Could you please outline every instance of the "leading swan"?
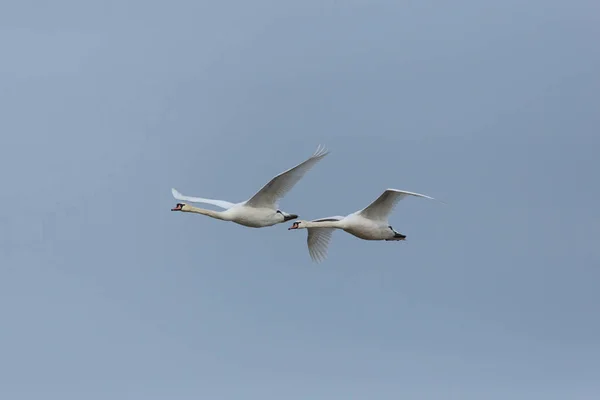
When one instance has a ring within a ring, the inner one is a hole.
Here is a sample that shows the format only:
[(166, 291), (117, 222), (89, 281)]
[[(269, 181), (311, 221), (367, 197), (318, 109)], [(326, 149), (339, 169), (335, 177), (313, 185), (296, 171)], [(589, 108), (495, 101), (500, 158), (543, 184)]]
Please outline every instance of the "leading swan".
[(284, 212), (278, 209), (278, 201), (294, 187), (304, 175), (309, 170), (329, 153), (325, 148), (319, 146), (313, 155), (305, 161), (273, 178), (248, 200), (240, 203), (232, 203), (225, 201), (186, 196), (172, 188), (172, 194), (176, 200), (210, 204), (224, 209), (224, 211), (216, 211), (194, 207), (184, 203), (177, 203), (176, 207), (170, 210), (175, 211), (195, 213), (226, 221), (230, 221), (248, 227), (257, 228), (266, 227), (296, 219), (298, 215)]
[(341, 229), (361, 239), (368, 240), (375, 240), (398, 241), (405, 240), (406, 236), (394, 230), (388, 221), (388, 217), (398, 202), (408, 196), (413, 196), (435, 200), (434, 198), (422, 194), (394, 189), (387, 189), (378, 198), (365, 208), (346, 216), (335, 216), (308, 221), (300, 220), (294, 222), (288, 230), (299, 229), (308, 229), (307, 242), (309, 253), (313, 261), (320, 262), (326, 258), (328, 246), (334, 229)]

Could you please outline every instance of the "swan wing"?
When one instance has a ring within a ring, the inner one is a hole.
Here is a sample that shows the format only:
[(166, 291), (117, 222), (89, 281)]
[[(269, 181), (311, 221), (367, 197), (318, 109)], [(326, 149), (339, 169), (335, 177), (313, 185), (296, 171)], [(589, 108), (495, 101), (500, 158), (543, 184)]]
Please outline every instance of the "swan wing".
[[(324, 260), (327, 256), (327, 252), (334, 228), (308, 228), (307, 244), (310, 256), (314, 262), (318, 263)], [(335, 217), (330, 217), (313, 220), (312, 222), (338, 221), (345, 218), (342, 216), (333, 216)]]
[(228, 209), (234, 206), (236, 204), (221, 200), (217, 200), (186, 196), (177, 191), (176, 189), (172, 188), (172, 194), (175, 199), (183, 201), (187, 201), (195, 203), (204, 203), (214, 205), (224, 209)]
[(422, 194), (394, 189), (387, 189), (374, 201), (368, 206), (357, 213), (363, 217), (378, 221), (387, 221), (389, 215), (393, 210), (399, 201), (409, 196), (415, 196), (435, 200), (435, 199), (426, 195)]
[(304, 175), (309, 170), (329, 153), (325, 148), (320, 146), (310, 158), (290, 169), (276, 176), (259, 190), (253, 197), (246, 201), (246, 205), (258, 208), (277, 208), (279, 200), (293, 188)]

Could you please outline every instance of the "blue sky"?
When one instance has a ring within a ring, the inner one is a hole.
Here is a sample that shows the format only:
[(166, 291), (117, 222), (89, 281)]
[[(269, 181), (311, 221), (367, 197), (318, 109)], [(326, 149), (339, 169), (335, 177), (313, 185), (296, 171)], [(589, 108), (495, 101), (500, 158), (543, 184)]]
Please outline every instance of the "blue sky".
[[(282, 2), (278, 1), (77, 1), (5, 3), (0, 14), (0, 110), (0, 164), (4, 189), (0, 191), (0, 397), (13, 399), (314, 399), (596, 399), (600, 394), (600, 324), (598, 317), (600, 266), (598, 195), (600, 99), (599, 9), (594, 1), (404, 2), (370, 0)], [(364, 207), (388, 187), (420, 192), (444, 200), (447, 204), (411, 198), (399, 204), (389, 222), (408, 237), (406, 243), (361, 241), (343, 232), (335, 232), (325, 264), (312, 265), (306, 247), (306, 232), (286, 231), (288, 224), (255, 230), (201, 216), (172, 213), (171, 186), (188, 195), (236, 201), (246, 200), (274, 175), (307, 158), (320, 143), (332, 150), (281, 202), (282, 209), (306, 219), (347, 214)]]

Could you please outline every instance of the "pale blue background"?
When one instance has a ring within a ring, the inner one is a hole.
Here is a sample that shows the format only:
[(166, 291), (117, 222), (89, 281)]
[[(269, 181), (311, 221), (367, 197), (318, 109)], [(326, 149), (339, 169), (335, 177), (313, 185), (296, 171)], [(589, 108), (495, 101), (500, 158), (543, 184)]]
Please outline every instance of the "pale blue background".
[[(373, 0), (247, 1), (37, 1), (2, 2), (0, 8), (0, 168), (3, 177), (0, 198), (0, 398), (10, 400), (37, 399), (313, 399), (600, 399), (600, 249), (599, 245), (600, 9), (597, 1), (377, 1)], [(171, 186), (187, 194), (236, 201), (245, 200), (274, 175), (307, 158), (321, 142), (333, 151), (280, 203), (283, 209), (307, 219), (349, 213), (364, 207), (388, 186), (426, 193), (449, 204), (409, 198), (399, 205), (389, 222), (408, 237), (407, 243), (366, 242), (336, 231), (326, 263), (311, 264), (303, 232), (287, 231), (288, 224), (257, 230), (198, 216), (172, 213)]]

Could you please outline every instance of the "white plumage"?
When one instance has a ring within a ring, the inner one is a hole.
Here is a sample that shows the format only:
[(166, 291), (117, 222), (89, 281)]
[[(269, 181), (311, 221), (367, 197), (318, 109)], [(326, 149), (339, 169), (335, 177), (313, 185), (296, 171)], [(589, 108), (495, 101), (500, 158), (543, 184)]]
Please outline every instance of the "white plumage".
[(298, 218), (297, 214), (290, 214), (278, 209), (279, 200), (285, 196), (302, 178), (305, 174), (329, 153), (325, 148), (319, 146), (313, 155), (303, 162), (274, 177), (248, 200), (238, 203), (233, 203), (221, 200), (208, 199), (183, 195), (177, 189), (172, 189), (172, 194), (175, 199), (182, 201), (211, 204), (224, 209), (224, 211), (215, 211), (198, 208), (179, 202), (171, 211), (178, 211), (196, 213), (227, 221), (231, 221), (245, 226), (257, 228), (270, 226)]
[(422, 194), (395, 189), (386, 189), (378, 198), (365, 208), (347, 216), (336, 216), (307, 221), (303, 220), (295, 221), (288, 230), (297, 229), (308, 229), (307, 244), (309, 253), (313, 261), (318, 262), (323, 261), (326, 257), (333, 230), (341, 229), (363, 240), (377, 240), (396, 241), (405, 240), (406, 236), (397, 232), (389, 225), (388, 217), (399, 201), (409, 196), (412, 196), (436, 200), (429, 196)]

